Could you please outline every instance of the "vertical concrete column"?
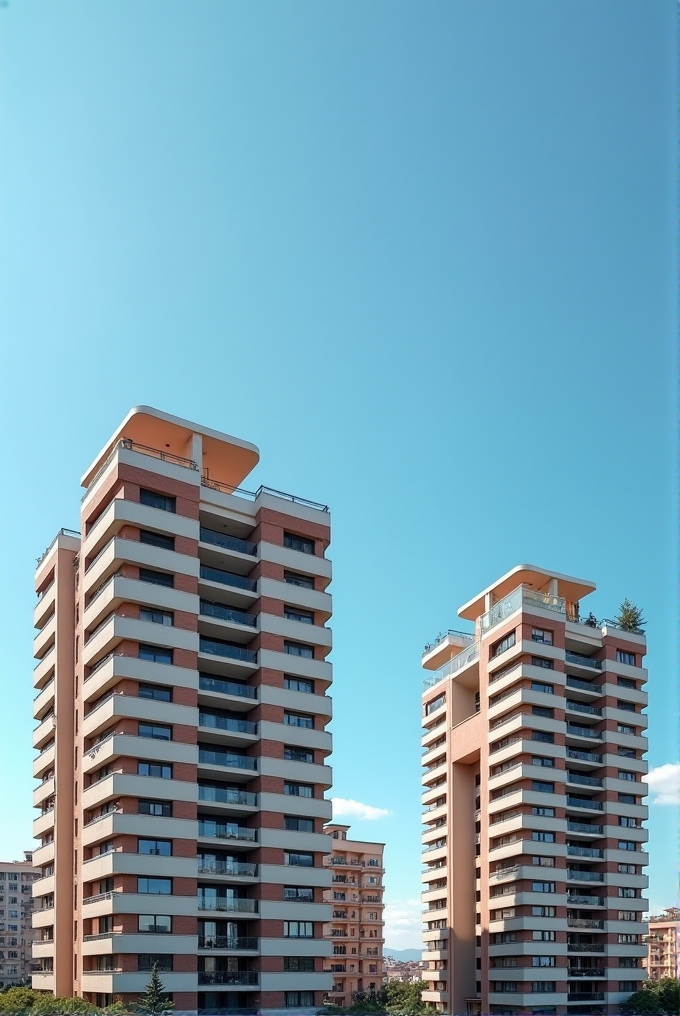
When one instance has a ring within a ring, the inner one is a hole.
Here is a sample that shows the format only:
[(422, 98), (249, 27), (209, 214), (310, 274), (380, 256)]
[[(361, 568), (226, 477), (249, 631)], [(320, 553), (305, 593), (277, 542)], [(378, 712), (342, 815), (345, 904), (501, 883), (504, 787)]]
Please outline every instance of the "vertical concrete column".
[(452, 808), (449, 829), (451, 868), (448, 873), (448, 882), (451, 894), (449, 955), (451, 959), (449, 974), (449, 1011), (453, 1013), (466, 1013), (466, 998), (474, 997), (476, 976), (475, 961), (475, 835), (470, 835), (471, 818), (474, 831), (474, 807), (475, 801), (474, 766), (466, 763), (452, 763), (450, 781)]
[(558, 596), (558, 580), (555, 578), (551, 578), (549, 582), (549, 596)]
[(193, 433), (188, 442), (187, 452), (186, 456), (196, 463), (200, 472), (202, 473), (202, 435)]

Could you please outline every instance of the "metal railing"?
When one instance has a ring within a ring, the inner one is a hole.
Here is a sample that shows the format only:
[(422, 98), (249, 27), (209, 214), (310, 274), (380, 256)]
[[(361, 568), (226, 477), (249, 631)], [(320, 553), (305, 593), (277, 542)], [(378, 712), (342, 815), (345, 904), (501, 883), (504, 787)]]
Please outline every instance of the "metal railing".
[(604, 921), (600, 920), (577, 918), (567, 918), (567, 926), (571, 928), (594, 930), (604, 930)]
[(36, 567), (38, 567), (48, 555), (57, 542), (60, 536), (70, 536), (80, 539), (81, 533), (75, 530), (62, 527), (42, 554), (36, 560)]
[(597, 694), (602, 694), (602, 690), (599, 686), (587, 681), (581, 680), (577, 678), (567, 675), (566, 682), (567, 687), (569, 687)]
[(566, 753), (567, 758), (576, 759), (597, 764), (602, 764), (602, 757), (593, 753), (568, 748)]
[[(198, 832), (199, 838), (204, 837), (239, 840), (252, 842), (256, 842), (257, 838), (257, 830), (244, 827), (238, 826), (233, 823), (221, 823), (209, 820), (199, 819), (198, 828)], [(199, 787), (199, 800), (205, 800), (209, 801), (212, 799), (201, 796), (200, 789), (209, 789)], [(237, 792), (256, 799), (256, 794), (249, 795), (245, 792)]]
[(595, 669), (602, 670), (602, 662), (567, 650), (565, 654), (566, 663)]
[(198, 894), (198, 910), (220, 911), (246, 913), (257, 913), (257, 900), (218, 896), (210, 895), (210, 896)]
[(602, 716), (602, 709), (591, 705), (580, 703), (574, 700), (566, 700), (566, 709), (584, 714), (596, 716)]
[(198, 870), (199, 874), (215, 874), (231, 876), (255, 877), (257, 874), (258, 864), (244, 862), (209, 860), (199, 855), (198, 860)]
[(218, 640), (210, 639), (199, 636), (199, 652), (247, 663), (255, 664), (257, 661), (257, 652), (238, 646), (234, 646)]
[(213, 617), (251, 627), (256, 627), (257, 621), (256, 615), (217, 603), (213, 603), (201, 600), (199, 607), (199, 612), (201, 616)]
[(199, 784), (198, 791), (198, 800), (208, 803), (218, 803), (236, 805), (257, 806), (257, 795), (258, 794), (229, 788), (216, 787)]
[(257, 734), (257, 723), (250, 722), (242, 719), (221, 716), (203, 712), (199, 712), (199, 727), (210, 728), (254, 735)]
[(205, 949), (249, 950), (257, 950), (258, 946), (258, 941), (257, 937), (249, 936), (233, 937), (235, 936), (211, 936), (199, 935), (198, 940), (198, 949)]
[(211, 691), (223, 694), (227, 694), (255, 700), (257, 697), (257, 693), (256, 689), (249, 686), (199, 673), (199, 690)]
[(441, 643), (450, 636), (458, 638), (463, 638), (469, 640), (474, 637), (472, 633), (457, 630), (449, 629), (446, 631), (438, 634), (431, 643), (425, 645), (423, 651), (423, 656)]
[(567, 880), (571, 879), (579, 881), (604, 882), (604, 877), (603, 873), (590, 871), (586, 871), (567, 868)]
[(198, 970), (198, 985), (235, 985), (242, 986), (257, 985), (259, 982), (259, 975), (257, 971), (212, 971), (208, 972)]
[(253, 492), (210, 479), (206, 474), (201, 479), (202, 485), (221, 492), (247, 498), (254, 501), (264, 494), (282, 498), (298, 504), (328, 513), (330, 507), (319, 503), (268, 487), (260, 486), (257, 491)]
[(435, 685), (445, 678), (455, 673), (479, 657), (479, 644), (474, 642), (471, 646), (467, 647), (436, 671), (429, 677), (424, 680), (423, 685), (424, 689), (427, 690)]
[(52, 643), (45, 653), (38, 659), (34, 666), (34, 672), (55, 650), (56, 643)]
[(567, 845), (567, 855), (572, 856), (580, 856), (594, 858), (603, 858), (603, 851), (596, 848), (586, 847), (571, 845)]
[(567, 945), (567, 952), (582, 953), (604, 953), (605, 949), (604, 944), (582, 943), (573, 944), (568, 942)]
[(520, 585), (480, 617), (479, 621), (481, 633), (484, 633), (509, 617), (523, 606), (532, 607), (566, 614), (566, 600), (562, 597), (543, 594), (524, 586)]
[(81, 504), (96, 485), (110, 464), (121, 449), (131, 450), (178, 465), (188, 468), (198, 470), (198, 464), (194, 461), (162, 450), (139, 444), (127, 438), (122, 438), (114, 444), (110, 452), (89, 483), (81, 499)]
[(598, 778), (578, 774), (567, 771), (567, 782), (569, 783), (588, 786), (599, 787), (603, 787), (603, 780)]
[(246, 577), (220, 569), (201, 565), (200, 568), (200, 578), (215, 582), (224, 585), (242, 589), (252, 592), (257, 592), (257, 582)]
[(588, 798), (581, 798), (567, 795), (566, 800), (566, 804), (567, 808), (582, 808), (603, 811), (603, 804)]
[(255, 771), (257, 768), (257, 760), (258, 759), (232, 752), (205, 749), (199, 747), (199, 764), (214, 765)]
[(583, 727), (579, 725), (567, 723), (567, 735), (573, 735), (598, 740), (602, 740), (602, 734), (588, 727)]
[(207, 543), (214, 546), (251, 556), (256, 555), (257, 551), (257, 544), (203, 527), (202, 525), (199, 532), (199, 538), (200, 542)]
[(567, 831), (585, 833), (599, 836), (603, 835), (603, 827), (598, 825), (594, 825), (587, 823), (573, 822), (567, 821)]
[(595, 896), (585, 895), (567, 895), (567, 906), (579, 905), (590, 906), (604, 906), (604, 899)]

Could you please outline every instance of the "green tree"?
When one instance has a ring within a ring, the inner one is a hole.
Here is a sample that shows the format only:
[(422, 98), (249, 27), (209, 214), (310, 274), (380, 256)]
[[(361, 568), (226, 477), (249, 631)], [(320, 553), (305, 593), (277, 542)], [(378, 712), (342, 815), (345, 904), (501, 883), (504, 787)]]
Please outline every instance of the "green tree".
[(619, 608), (619, 614), (615, 619), (617, 623), (623, 630), (641, 634), (643, 633), (646, 622), (643, 616), (642, 609), (638, 607), (628, 599), (626, 597)]
[(427, 1003), (423, 1002), (421, 996), (422, 992), (428, 989), (428, 982), (422, 980), (415, 982), (389, 981), (385, 986), (386, 1010), (393, 1016), (410, 1016), (429, 1012), (430, 1008)]
[(144, 995), (140, 997), (136, 1011), (144, 1016), (160, 1016), (170, 1010), (174, 1007), (174, 1002), (169, 1001), (165, 994), (164, 987), (158, 973), (156, 963), (151, 967), (151, 975)]
[(669, 977), (654, 981), (648, 980), (644, 982), (641, 990), (633, 994), (620, 1005), (621, 1011), (626, 1016), (676, 1016), (680, 1011), (680, 987), (677, 980)]

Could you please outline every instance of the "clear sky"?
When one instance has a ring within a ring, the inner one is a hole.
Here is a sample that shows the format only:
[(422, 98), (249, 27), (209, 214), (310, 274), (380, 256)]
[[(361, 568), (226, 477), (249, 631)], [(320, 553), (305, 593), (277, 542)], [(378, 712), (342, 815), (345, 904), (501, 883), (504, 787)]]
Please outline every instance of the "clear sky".
[[(527, 561), (596, 580), (599, 589), (583, 606), (610, 617), (626, 595), (644, 607), (650, 648), (650, 764), (658, 769), (652, 802), (678, 799), (675, 426), (675, 179), (676, 5), (670, 0), (269, 0), (11, 0), (0, 11), (0, 263), (2, 355), (3, 547), (1, 595), (0, 857), (17, 857), (31, 845), (32, 571), (59, 526), (78, 526), (79, 475), (132, 405), (146, 403), (256, 442), (263, 457), (252, 480), (331, 504), (333, 514), (334, 606), (334, 795), (390, 813), (377, 819), (348, 814), (354, 834), (387, 842), (388, 947), (419, 944), (420, 649), (439, 631), (456, 625), (456, 607), (514, 564)], [(651, 899), (654, 910), (675, 901), (676, 824), (672, 805), (650, 806)]]

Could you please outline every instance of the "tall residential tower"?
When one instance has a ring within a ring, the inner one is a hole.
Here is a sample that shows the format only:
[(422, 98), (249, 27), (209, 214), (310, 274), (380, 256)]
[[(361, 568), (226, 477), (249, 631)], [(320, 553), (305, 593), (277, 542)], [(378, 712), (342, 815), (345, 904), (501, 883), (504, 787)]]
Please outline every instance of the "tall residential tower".
[(254, 445), (144, 406), (131, 411), (84, 475), (80, 534), (62, 530), (37, 564), (35, 746), (37, 865), (44, 876), (34, 883), (41, 972), (33, 976), (33, 986), (106, 1004), (116, 996), (131, 1004), (143, 990), (155, 963), (177, 1012), (315, 1010), (332, 984), (323, 962), (331, 950), (322, 932), (332, 910), (322, 898), (331, 876), (322, 859), (329, 846), (323, 828), (332, 811), (324, 796), (332, 781), (328, 766), (331, 666), (324, 660), (331, 647), (330, 612), (329, 513), (324, 506), (262, 487), (253, 494), (239, 487), (259, 459)]
[(596, 587), (590, 582), (526, 565), (516, 567), (461, 607), (458, 615), (474, 624), (474, 633), (449, 632), (424, 650), (423, 665), (429, 672), (423, 693), (424, 951), (430, 988), (423, 996), (443, 1012), (612, 1014), (644, 977), (646, 888), (645, 818), (647, 729), (643, 633), (581, 616), (579, 602)]

